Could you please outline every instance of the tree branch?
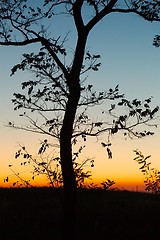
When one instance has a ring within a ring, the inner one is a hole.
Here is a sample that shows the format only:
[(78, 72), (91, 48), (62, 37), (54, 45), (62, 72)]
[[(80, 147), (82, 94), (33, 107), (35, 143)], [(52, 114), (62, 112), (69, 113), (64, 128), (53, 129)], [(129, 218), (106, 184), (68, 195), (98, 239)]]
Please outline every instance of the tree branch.
[(86, 26), (87, 31), (89, 32), (101, 19), (109, 13), (113, 11), (113, 7), (114, 7), (118, 0), (110, 0), (110, 1), (107, 6), (102, 9), (99, 13), (94, 16), (96, 17), (94, 17), (90, 20)]
[(160, 18), (151, 18), (147, 17), (144, 13), (137, 11), (139, 10), (133, 9), (112, 9), (112, 12), (127, 13), (134, 13), (138, 15), (148, 21), (152, 21), (150, 22), (155, 21), (160, 22)]
[(40, 37), (36, 37), (38, 38), (23, 40), (25, 41), (17, 42), (10, 41), (2, 42), (0, 40), (0, 45), (5, 46), (25, 46), (30, 44), (33, 43), (41, 42), (41, 38)]
[(84, 27), (84, 25), (81, 13), (81, 9), (83, 4), (83, 0), (77, 0), (73, 5), (73, 15), (75, 23), (77, 30), (78, 34), (79, 33), (81, 32), (83, 27)]
[(41, 41), (42, 45), (46, 46), (45, 47), (51, 55), (57, 64), (61, 69), (67, 81), (69, 76), (69, 75), (67, 70), (64, 65), (57, 56), (54, 52), (51, 47), (51, 43), (48, 41), (50, 40), (48, 40), (43, 37), (41, 37)]

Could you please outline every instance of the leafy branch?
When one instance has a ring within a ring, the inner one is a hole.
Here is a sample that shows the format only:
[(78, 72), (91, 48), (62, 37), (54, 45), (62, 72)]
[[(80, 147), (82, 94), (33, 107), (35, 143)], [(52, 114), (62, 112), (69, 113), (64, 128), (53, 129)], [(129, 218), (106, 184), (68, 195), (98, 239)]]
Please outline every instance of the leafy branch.
[(133, 160), (137, 162), (137, 163), (141, 165), (140, 168), (139, 168), (144, 175), (145, 177), (144, 182), (146, 187), (145, 188), (146, 191), (155, 193), (159, 193), (160, 191), (160, 170), (159, 170), (155, 168), (151, 167), (151, 162), (148, 162), (149, 158), (150, 160), (151, 155), (149, 155), (145, 157), (142, 153), (142, 152), (138, 150), (134, 150), (136, 156)]
[[(24, 146), (20, 145), (20, 149), (15, 153), (15, 159), (17, 159), (21, 158), (23, 160), (19, 163), (21, 168), (30, 166), (30, 168), (29, 172), (31, 173), (31, 178), (30, 176), (27, 180), (22, 176), (21, 172), (18, 172), (13, 169), (14, 165), (9, 163), (9, 167), (13, 174), (8, 176), (4, 179), (4, 182), (9, 183), (7, 182), (11, 181), (13, 175), (19, 180), (15, 181), (14, 181), (12, 185), (21, 187), (22, 186), (32, 187), (34, 185), (30, 183), (35, 180), (38, 176), (44, 176), (47, 181), (47, 185), (49, 186), (56, 187), (63, 187), (63, 184), (61, 168), (61, 161), (59, 155), (55, 156), (54, 154), (48, 153), (47, 152), (48, 149), (52, 147), (48, 142), (46, 138), (43, 142), (42, 140), (37, 156), (33, 156), (28, 152)], [(86, 146), (82, 146), (75, 152), (73, 152), (73, 166), (74, 168), (77, 185), (78, 187), (82, 187), (85, 183), (85, 180), (91, 178), (91, 171), (87, 170), (85, 172), (85, 167), (94, 167), (94, 159), (87, 158), (82, 161), (77, 161), (79, 160), (79, 156), (84, 148)]]

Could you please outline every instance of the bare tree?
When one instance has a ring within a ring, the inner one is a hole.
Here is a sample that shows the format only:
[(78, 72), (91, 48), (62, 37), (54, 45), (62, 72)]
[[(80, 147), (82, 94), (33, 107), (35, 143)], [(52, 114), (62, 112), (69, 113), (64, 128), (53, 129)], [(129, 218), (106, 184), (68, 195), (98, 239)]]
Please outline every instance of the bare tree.
[[(28, 53), (23, 55), (23, 59), (21, 63), (16, 65), (12, 68), (12, 75), (19, 69), (23, 71), (27, 69), (36, 73), (36, 80), (32, 80), (22, 83), (22, 89), (27, 90), (25, 94), (15, 93), (12, 101), (15, 105), (15, 109), (26, 109), (22, 114), (29, 119), (30, 125), (21, 128), (25, 130), (49, 135), (57, 139), (60, 145), (60, 155), (64, 188), (64, 219), (65, 219), (63, 228), (65, 237), (68, 231), (73, 232), (74, 228), (75, 218), (76, 184), (73, 161), (72, 147), (80, 137), (85, 141), (88, 135), (97, 137), (101, 134), (106, 132), (110, 135), (117, 133), (121, 128), (126, 136), (128, 132), (130, 136), (142, 137), (153, 133), (147, 130), (141, 131), (136, 130), (136, 126), (143, 124), (148, 124), (158, 110), (158, 107), (151, 109), (149, 104), (151, 100), (150, 98), (142, 102), (135, 99), (131, 101), (125, 99), (124, 95), (119, 93), (118, 86), (107, 91), (97, 92), (94, 90), (92, 85), (85, 85), (86, 73), (90, 70), (96, 71), (100, 68), (99, 55), (86, 52), (87, 39), (92, 29), (105, 17), (111, 13), (121, 13), (125, 14), (132, 13), (138, 15), (148, 21), (159, 21), (160, 5), (160, 1), (154, 0), (150, 1), (128, 0), (123, 1), (119, 0), (68, 0), (64, 1), (60, 0), (48, 0), (40, 1), (37, 6), (34, 1), (20, 0), (1, 0), (0, 7), (0, 46), (26, 46), (34, 43), (40, 48), (38, 53)], [(77, 35), (77, 39), (76, 44), (72, 58), (67, 58), (68, 54), (65, 44), (67, 36), (63, 39), (54, 37), (54, 33), (49, 34), (49, 25), (57, 15), (64, 17), (64, 15), (69, 15), (73, 21)], [(100, 112), (103, 114), (107, 113), (115, 119), (108, 123), (108, 118), (102, 118), (103, 120), (94, 120), (88, 117), (88, 112), (90, 107), (95, 107), (103, 103), (106, 100), (116, 100), (117, 102), (111, 105), (110, 109)], [(115, 115), (116, 106), (120, 107), (122, 106), (128, 109), (128, 114)], [(39, 118), (34, 119), (28, 114), (28, 110), (39, 114)], [(112, 157), (108, 142), (102, 144), (107, 150), (109, 157)], [(85, 18), (85, 9), (87, 9), (88, 19)], [(11, 121), (8, 125), (16, 127)], [(67, 220), (70, 215), (70, 221)], [(70, 63), (67, 59), (71, 59)]]

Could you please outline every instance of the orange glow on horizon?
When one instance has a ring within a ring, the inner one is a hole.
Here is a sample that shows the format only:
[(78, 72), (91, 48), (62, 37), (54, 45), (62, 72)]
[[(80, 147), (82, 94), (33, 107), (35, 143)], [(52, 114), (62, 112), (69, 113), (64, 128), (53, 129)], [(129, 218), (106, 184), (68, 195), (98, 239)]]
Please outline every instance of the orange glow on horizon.
[[(138, 191), (145, 191), (145, 186), (142, 180), (140, 181), (132, 179), (124, 180), (120, 179), (117, 181), (113, 179), (109, 179), (116, 182), (115, 183), (112, 187), (117, 189), (119, 190)], [(37, 179), (31, 181), (29, 186), (28, 187), (52, 187), (50, 183), (49, 185), (49, 181), (46, 177), (44, 178), (43, 176), (39, 176)], [(91, 178), (93, 179), (87, 180), (85, 181), (84, 186), (91, 188), (90, 187), (96, 188), (97, 187), (103, 188), (101, 187), (103, 187), (101, 183), (107, 180), (107, 179), (97, 179)], [(10, 180), (7, 182), (1, 182), (0, 187), (3, 188), (23, 187), (27, 187), (28, 186), (24, 184), (22, 186), (18, 185), (12, 185), (17, 181), (19, 181), (19, 185), (21, 183), (18, 179), (18, 178), (14, 177), (16, 178)], [(26, 179), (27, 181), (27, 176)]]
[[(87, 181), (88, 185), (92, 183), (99, 186), (104, 180), (109, 179), (117, 183), (113, 186), (119, 189), (134, 190), (143, 191), (145, 187), (144, 184), (144, 177), (139, 168), (140, 167), (133, 159), (135, 156), (133, 150), (138, 148), (146, 155), (152, 154), (153, 155), (151, 160), (152, 166), (160, 169), (160, 162), (158, 156), (159, 154), (157, 146), (158, 140), (157, 138), (149, 138), (145, 140), (141, 139), (134, 141), (130, 140), (130, 139), (126, 141), (120, 137), (117, 137), (113, 142), (111, 149), (113, 153), (113, 158), (108, 160), (106, 149), (101, 147), (101, 139), (99, 143), (92, 141), (88, 140), (86, 147), (82, 152), (81, 159), (88, 159), (86, 158), (94, 159), (94, 167), (92, 167), (88, 161), (87, 166), (84, 167), (84, 171), (87, 170), (91, 171), (91, 180)], [(18, 149), (18, 142), (15, 143), (15, 134), (11, 134), (9, 140), (6, 136), (1, 146), (2, 147), (1, 151), (0, 160), (1, 167), (0, 172), (0, 187), (11, 187), (13, 183), (18, 180), (13, 174), (8, 166), (11, 164), (16, 165), (15, 170), (21, 173), (25, 172), (26, 168), (20, 165), (22, 159), (15, 159), (14, 157), (15, 153)], [(29, 153), (33, 153), (33, 155), (37, 153), (37, 149), (39, 149), (39, 135), (33, 135), (33, 139), (31, 136), (32, 135), (17, 131), (16, 139), (21, 143), (25, 142), (24, 146), (25, 145), (28, 150), (29, 147)], [(33, 186), (49, 186), (47, 178), (39, 177), (32, 181)], [(12, 175), (9, 181), (4, 183), (5, 177)], [(31, 176), (28, 178), (26, 172), (25, 179), (28, 180)], [(16, 131), (11, 132), (12, 133)]]

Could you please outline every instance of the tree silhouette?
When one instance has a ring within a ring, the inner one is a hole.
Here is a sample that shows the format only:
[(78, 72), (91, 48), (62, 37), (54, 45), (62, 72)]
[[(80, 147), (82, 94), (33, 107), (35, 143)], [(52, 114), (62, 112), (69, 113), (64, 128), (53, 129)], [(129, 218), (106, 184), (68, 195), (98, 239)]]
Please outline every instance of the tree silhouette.
[[(107, 91), (97, 92), (94, 90), (92, 85), (85, 85), (86, 73), (91, 70), (96, 72), (101, 65), (99, 61), (101, 55), (89, 53), (86, 49), (87, 39), (91, 31), (103, 18), (111, 13), (122, 13), (124, 14), (133, 13), (143, 18), (148, 21), (159, 21), (160, 5), (160, 1), (154, 0), (150, 1), (128, 0), (124, 1), (112, 0), (69, 0), (65, 1), (59, 0), (47, 0), (39, 1), (38, 5), (26, 0), (1, 0), (0, 7), (0, 45), (7, 46), (25, 46), (35, 43), (39, 49), (37, 53), (31, 53), (23, 54), (23, 59), (21, 63), (16, 65), (12, 68), (12, 75), (18, 70), (30, 70), (36, 74), (36, 80), (32, 80), (22, 83), (22, 88), (26, 94), (16, 93), (15, 92), (13, 102), (15, 106), (15, 110), (20, 109), (25, 111), (19, 115), (25, 116), (29, 121), (30, 125), (21, 128), (28, 131), (36, 132), (49, 135), (59, 141), (60, 149), (60, 157), (64, 187), (64, 223), (63, 227), (64, 239), (71, 230), (74, 238), (75, 208), (76, 196), (76, 181), (73, 166), (73, 158), (72, 149), (74, 144), (81, 138), (85, 142), (88, 136), (92, 136), (97, 137), (101, 134), (106, 133), (110, 136), (121, 130), (127, 135), (141, 137), (152, 134), (149, 130), (138, 131), (137, 126), (146, 123), (153, 118), (159, 107), (152, 109), (150, 107), (151, 98), (147, 99), (143, 102), (136, 99), (129, 101), (119, 91), (118, 86)], [(77, 35), (76, 45), (72, 57), (70, 56), (66, 46), (67, 36), (58, 38), (54, 36), (54, 32), (50, 34), (49, 24), (53, 22), (57, 15), (64, 17), (69, 14), (74, 24)], [(106, 100), (111, 100), (115, 101), (108, 110), (101, 111), (101, 117), (109, 113), (110, 119), (109, 123), (106, 117), (102, 117), (103, 120), (95, 120), (89, 117), (89, 109), (93, 107), (97, 107)], [(114, 114), (117, 108), (125, 107), (129, 112), (119, 115)], [(112, 155), (109, 147), (110, 141), (102, 145), (106, 148), (108, 155), (111, 159)], [(30, 116), (29, 111), (40, 115), (34, 119)], [(11, 127), (17, 127), (14, 123), (8, 122)], [(87, 11), (87, 20), (85, 17), (85, 8)], [(67, 220), (70, 215), (70, 221)]]

